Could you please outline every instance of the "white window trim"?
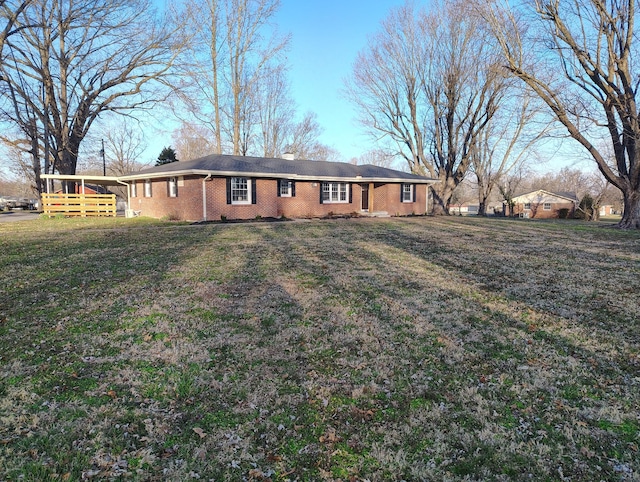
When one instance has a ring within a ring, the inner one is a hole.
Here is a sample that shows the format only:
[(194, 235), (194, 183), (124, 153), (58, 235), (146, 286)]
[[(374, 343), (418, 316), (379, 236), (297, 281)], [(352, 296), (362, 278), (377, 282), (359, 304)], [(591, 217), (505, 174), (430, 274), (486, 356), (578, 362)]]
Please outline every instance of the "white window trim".
[(131, 187), (130, 192), (130, 197), (137, 197), (137, 182), (132, 182), (130, 186)]
[(144, 197), (151, 198), (152, 196), (152, 183), (150, 179), (146, 179), (144, 182)]
[[(413, 203), (413, 197), (414, 199), (413, 193), (414, 185), (405, 183), (403, 184), (402, 185), (402, 202), (405, 203)], [(410, 187), (408, 191), (405, 190), (406, 187)], [(406, 199), (407, 195), (409, 196), (409, 199)]]
[[(323, 204), (349, 204), (349, 183), (331, 182), (323, 182), (321, 184)], [(328, 193), (328, 199), (325, 199), (324, 192)], [(341, 195), (344, 193), (345, 198), (344, 200), (340, 199)], [(329, 190), (325, 192), (325, 186), (329, 186)], [(337, 199), (332, 199), (335, 193)]]
[(543, 210), (550, 211), (552, 208), (551, 203), (544, 203), (543, 206)]
[[(231, 177), (231, 205), (248, 205), (252, 204), (252, 194), (253, 194), (251, 189), (252, 183), (250, 178), (242, 177)], [(246, 184), (247, 194), (247, 200), (233, 200), (234, 184), (234, 180), (245, 180)]]
[(169, 185), (169, 189), (168, 192), (170, 198), (178, 197), (178, 179), (175, 177), (170, 177), (168, 180)]
[[(292, 181), (284, 179), (280, 181), (280, 197), (292, 197)], [(286, 188), (283, 192), (283, 190), (286, 186)]]
[(527, 202), (523, 204), (523, 209), (526, 210), (531, 210), (531, 203), (529, 202)]

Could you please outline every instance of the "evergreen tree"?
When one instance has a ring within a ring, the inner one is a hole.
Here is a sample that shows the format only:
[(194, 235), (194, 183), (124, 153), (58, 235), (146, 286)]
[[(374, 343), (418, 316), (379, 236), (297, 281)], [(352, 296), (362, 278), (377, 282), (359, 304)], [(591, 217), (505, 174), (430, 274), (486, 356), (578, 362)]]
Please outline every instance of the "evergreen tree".
[(158, 157), (158, 159), (155, 165), (158, 166), (178, 161), (175, 150), (171, 147), (164, 147)]
[(587, 220), (588, 221), (597, 220), (598, 207), (596, 202), (590, 194), (585, 194), (579, 204), (574, 217), (577, 219)]

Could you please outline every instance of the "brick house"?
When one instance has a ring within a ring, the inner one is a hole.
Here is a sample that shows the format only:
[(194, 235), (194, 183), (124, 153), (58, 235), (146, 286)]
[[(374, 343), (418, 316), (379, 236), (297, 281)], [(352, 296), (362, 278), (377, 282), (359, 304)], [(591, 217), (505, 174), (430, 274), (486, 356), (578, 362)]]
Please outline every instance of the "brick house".
[(523, 218), (531, 218), (540, 219), (559, 218), (563, 210), (567, 209), (567, 217), (572, 217), (579, 202), (575, 193), (565, 192), (556, 193), (544, 190), (537, 190), (518, 195), (513, 198), (514, 206), (514, 215)]
[(289, 218), (320, 217), (331, 214), (376, 213), (396, 215), (425, 214), (428, 210), (428, 187), (437, 180), (426, 177), (371, 165), (359, 166), (345, 163), (221, 155), (211, 155), (198, 159), (171, 163), (122, 176), (118, 180), (129, 185), (129, 209), (144, 216), (196, 221), (202, 220), (247, 219), (285, 216)]
[(599, 207), (599, 215), (602, 216), (609, 216), (617, 214), (617, 213), (614, 206), (612, 205), (606, 204), (608, 205), (603, 205)]

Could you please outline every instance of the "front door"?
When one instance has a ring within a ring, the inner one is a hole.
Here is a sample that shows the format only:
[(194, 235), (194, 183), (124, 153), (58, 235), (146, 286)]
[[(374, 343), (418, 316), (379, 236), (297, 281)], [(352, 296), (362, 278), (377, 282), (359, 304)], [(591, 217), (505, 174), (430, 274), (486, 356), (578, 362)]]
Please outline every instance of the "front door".
[(363, 184), (362, 186), (361, 184), (362, 194), (362, 202), (361, 207), (362, 211), (368, 211), (369, 205), (369, 185), (367, 184)]

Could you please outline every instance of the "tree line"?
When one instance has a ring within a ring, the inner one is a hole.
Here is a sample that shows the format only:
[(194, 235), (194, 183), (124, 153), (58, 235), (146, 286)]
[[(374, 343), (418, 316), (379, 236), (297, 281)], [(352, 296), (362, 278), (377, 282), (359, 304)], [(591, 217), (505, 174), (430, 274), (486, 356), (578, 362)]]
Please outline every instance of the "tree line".
[(620, 226), (626, 228), (640, 228), (640, 165), (638, 161), (640, 130), (636, 100), (638, 84), (636, 36), (634, 26), (636, 4), (634, 0), (506, 0), (474, 1), (444, 0), (421, 8), (411, 2), (392, 11), (357, 59), (348, 89), (351, 99), (358, 107), (362, 123), (374, 138), (382, 140), (388, 150), (404, 158), (413, 172), (424, 173), (440, 180), (434, 187), (435, 213), (446, 214), (454, 192), (468, 175), (476, 176), (481, 210), (493, 190), (506, 182), (507, 175), (523, 163), (537, 159), (535, 145), (551, 136), (563, 135), (578, 143), (592, 159), (606, 180), (623, 194), (624, 212)]
[[(504, 190), (510, 174), (545, 154), (544, 141), (563, 136), (582, 146), (608, 183), (620, 191), (625, 209), (620, 227), (640, 229), (640, 164), (637, 159), (640, 130), (636, 100), (638, 82), (634, 0), (440, 0), (421, 6), (412, 1), (391, 10), (355, 61), (344, 92), (359, 113), (359, 122), (372, 138), (372, 150), (361, 157), (366, 162), (384, 163), (401, 158), (407, 170), (440, 180), (434, 187), (434, 214), (447, 214), (456, 189), (469, 177), (475, 178), (481, 214), (495, 190)], [(0, 117), (14, 130), (4, 130), (1, 139), (31, 156), (33, 173), (45, 172), (76, 173), (80, 149), (95, 123), (119, 113), (134, 123), (137, 112), (169, 105), (182, 124), (173, 141), (181, 160), (212, 153), (274, 157), (290, 150), (296, 157), (337, 160), (338, 153), (318, 141), (322, 129), (313, 113), (299, 114), (289, 87), (286, 54), (291, 39), (273, 24), (279, 0), (198, 0), (172, 6), (168, 11), (157, 12), (149, 0), (0, 0)]]
[[(290, 38), (279, 35), (272, 25), (273, 17), (279, 5), (279, 0), (197, 0), (174, 5), (165, 11), (158, 11), (150, 0), (28, 0), (24, 1), (0, 0), (0, 27), (4, 27), (0, 40), (0, 118), (8, 128), (0, 132), (0, 140), (20, 155), (22, 168), (32, 171), (37, 189), (42, 190), (39, 173), (76, 174), (82, 146), (92, 141), (92, 128), (119, 115), (124, 121), (105, 137), (109, 153), (138, 152), (142, 140), (133, 135), (129, 147), (123, 146), (123, 134), (135, 129), (138, 114), (160, 107), (169, 108), (182, 123), (175, 136), (175, 145), (182, 159), (213, 153), (251, 154), (272, 157), (288, 151), (300, 158), (329, 158), (336, 153), (318, 141), (322, 130), (313, 112), (299, 116), (290, 92), (285, 54)], [(120, 156), (119, 164), (130, 167), (133, 161)]]

